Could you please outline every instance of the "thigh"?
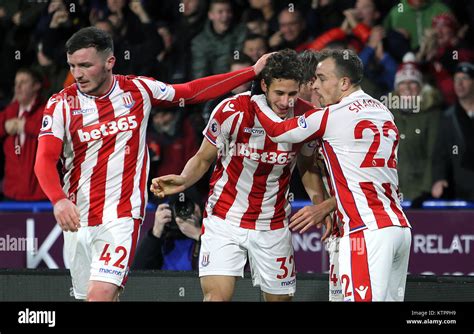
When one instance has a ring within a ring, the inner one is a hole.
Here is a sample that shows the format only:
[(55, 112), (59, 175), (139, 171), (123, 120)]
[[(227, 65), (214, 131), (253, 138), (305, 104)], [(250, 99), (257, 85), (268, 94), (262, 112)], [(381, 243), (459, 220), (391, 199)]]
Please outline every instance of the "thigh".
[(119, 287), (124, 287), (126, 282), (129, 269), (133, 259), (138, 239), (141, 222), (142, 221), (130, 218), (121, 218), (116, 221), (103, 224), (99, 226), (91, 241), (92, 255), (92, 260), (90, 276), (90, 280), (111, 283)]
[(276, 295), (286, 295), (290, 296), (294, 294), (296, 289), (296, 272), (291, 233), (287, 226), (278, 230), (262, 231), (251, 230), (249, 236), (249, 244), (248, 248), (250, 265), (252, 273), (252, 278), (254, 286), (259, 286), (264, 293)]
[(229, 223), (223, 220), (213, 216), (209, 216), (203, 220), (204, 232), (201, 236), (201, 245), (199, 259), (199, 277), (210, 276), (238, 276), (243, 277), (244, 269), (247, 259), (247, 250), (241, 244), (241, 240), (245, 240), (248, 230), (233, 226)]
[(391, 273), (388, 284), (388, 291), (386, 299), (388, 301), (403, 301), (404, 299), (409, 260), (410, 251), (411, 247), (411, 228), (400, 228), (400, 234), (401, 234), (392, 267)]
[(86, 299), (89, 279), (90, 278), (91, 258), (91, 246), (90, 248), (89, 238), (91, 227), (84, 226), (79, 228), (78, 232), (63, 232), (64, 242), (64, 252), (65, 262), (67, 262), (67, 268), (69, 268), (71, 276), (74, 295), (75, 299)]

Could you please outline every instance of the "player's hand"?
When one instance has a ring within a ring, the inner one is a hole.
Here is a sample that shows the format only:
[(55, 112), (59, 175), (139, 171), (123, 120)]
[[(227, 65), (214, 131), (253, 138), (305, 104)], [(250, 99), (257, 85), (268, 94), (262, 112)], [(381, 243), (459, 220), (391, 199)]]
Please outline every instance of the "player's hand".
[(440, 198), (442, 195), (444, 191), (444, 188), (448, 187), (449, 185), (447, 181), (445, 180), (440, 180), (436, 182), (435, 182), (432, 187), (431, 193), (434, 198)]
[(63, 199), (59, 201), (54, 205), (54, 215), (58, 224), (63, 231), (77, 232), (80, 226), (80, 215), (79, 210), (75, 204), (68, 199)]
[(327, 228), (326, 232), (323, 236), (324, 239), (328, 237), (327, 233), (331, 233), (327, 231), (332, 229), (332, 223), (326, 219), (325, 219), (335, 207), (335, 202), (334, 198), (330, 198), (317, 205), (306, 206), (291, 217), (290, 222), (289, 228), (295, 231), (302, 230), (298, 233), (302, 233), (309, 229), (311, 226), (315, 226), (319, 228), (324, 224)]
[(319, 228), (323, 225), (325, 226), (325, 230), (323, 236), (321, 237), (321, 241), (325, 241), (331, 236), (333, 229), (333, 222), (330, 216), (331, 215), (329, 215), (325, 217), (324, 222), (317, 225), (318, 229)]
[(154, 178), (150, 187), (150, 191), (156, 196), (160, 198), (164, 198), (165, 196), (181, 192), (185, 190), (185, 180), (184, 176), (171, 174), (172, 175), (161, 176), (163, 177)]
[(261, 56), (253, 66), (254, 70), (256, 75), (259, 75), (261, 71), (262, 71), (266, 64), (267, 60), (271, 55), (275, 53), (276, 52), (271, 52), (273, 53), (268, 53)]
[(156, 211), (155, 214), (154, 224), (153, 226), (152, 233), (155, 237), (160, 238), (163, 232), (164, 226), (172, 221), (172, 213), (168, 203), (163, 203), (158, 206)]

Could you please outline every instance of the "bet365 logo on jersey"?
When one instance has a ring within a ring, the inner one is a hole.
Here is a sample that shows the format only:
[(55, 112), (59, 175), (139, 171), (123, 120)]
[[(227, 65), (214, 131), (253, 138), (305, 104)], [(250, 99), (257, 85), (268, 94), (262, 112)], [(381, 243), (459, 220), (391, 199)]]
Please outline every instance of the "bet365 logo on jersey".
[(123, 132), (131, 130), (137, 128), (138, 124), (136, 120), (136, 116), (125, 116), (115, 120), (109, 121), (110, 122), (95, 125), (83, 129), (79, 129), (77, 132), (79, 138), (81, 142), (86, 142), (94, 140), (98, 140), (110, 135), (113, 135), (119, 132)]

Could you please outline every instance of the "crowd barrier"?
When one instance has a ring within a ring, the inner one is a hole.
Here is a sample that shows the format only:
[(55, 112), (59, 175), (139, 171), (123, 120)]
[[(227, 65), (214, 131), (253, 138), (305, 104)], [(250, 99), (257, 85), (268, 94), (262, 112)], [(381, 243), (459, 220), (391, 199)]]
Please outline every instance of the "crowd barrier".
[[(409, 273), (414, 275), (461, 276), (474, 276), (474, 270), (473, 252), (474, 244), (474, 204), (462, 201), (448, 202), (429, 201), (424, 203), (425, 210), (406, 210), (407, 215), (413, 227), (411, 253), (409, 268)], [(0, 268), (23, 269), (49, 268), (53, 269), (69, 267), (63, 256), (63, 240), (61, 231), (55, 222), (50, 204), (45, 202), (29, 203), (17, 203), (1, 202), (0, 207)], [(324, 245), (320, 240), (321, 236), (321, 230), (313, 228), (302, 234), (293, 233), (296, 266), (299, 273), (309, 273), (322, 274), (328, 272), (328, 257)], [(146, 217), (141, 229), (141, 236), (153, 225), (153, 206), (149, 205)], [(310, 203), (303, 201), (296, 201), (291, 204), (294, 211)]]

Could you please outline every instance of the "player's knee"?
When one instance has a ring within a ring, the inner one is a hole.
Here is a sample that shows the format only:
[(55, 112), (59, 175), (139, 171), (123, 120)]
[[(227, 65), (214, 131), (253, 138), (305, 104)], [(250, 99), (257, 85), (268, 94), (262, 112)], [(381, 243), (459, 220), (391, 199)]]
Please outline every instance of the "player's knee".
[(110, 283), (100, 282), (91, 282), (88, 291), (87, 297), (87, 301), (117, 301), (118, 295), (118, 287)]
[(278, 295), (266, 293), (263, 293), (264, 297), (264, 300), (267, 302), (288, 302), (292, 301), (292, 296), (290, 295)]
[(222, 293), (217, 291), (212, 291), (204, 293), (204, 300), (205, 302), (214, 301), (218, 301), (216, 302), (223, 301), (231, 301), (231, 295)]

